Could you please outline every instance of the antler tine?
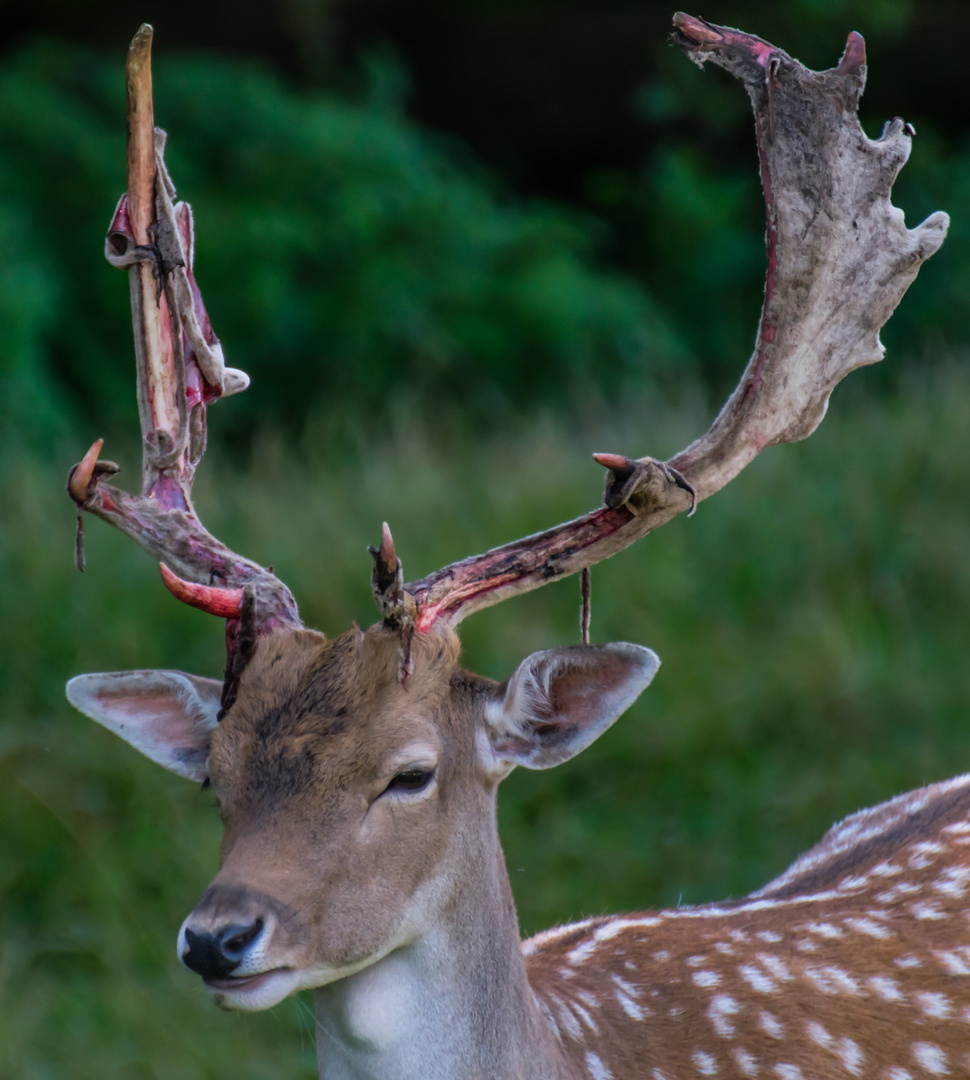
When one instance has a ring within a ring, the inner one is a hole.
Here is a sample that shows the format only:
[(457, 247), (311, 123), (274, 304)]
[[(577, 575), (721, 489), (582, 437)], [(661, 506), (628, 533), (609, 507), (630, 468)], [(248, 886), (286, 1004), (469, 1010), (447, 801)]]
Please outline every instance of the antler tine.
[[(245, 389), (249, 380), (244, 373), (226, 367), (193, 275), (194, 233), (190, 206), (173, 202), (175, 190), (164, 163), (165, 133), (154, 128), (151, 67), (152, 28), (145, 23), (131, 41), (126, 68), (128, 100), (128, 186), (115, 211), (106, 240), (105, 255), (112, 264), (129, 270), (136, 359), (138, 407), (143, 438), (143, 481), (141, 495), (131, 495), (104, 482), (118, 467), (97, 460), (100, 440), (71, 472), (68, 490), (77, 505), (117, 527), (166, 564), (161, 571), (167, 584), (180, 599), (237, 620), (244, 588), (252, 589), (254, 625), (259, 633), (302, 625), (292, 593), (270, 571), (234, 553), (204, 530), (191, 502), (194, 474), (205, 450), (207, 405), (224, 395)], [(229, 599), (213, 584), (229, 587)]]
[(768, 445), (806, 438), (822, 420), (832, 388), (852, 369), (881, 360), (884, 353), (878, 334), (926, 259), (942, 245), (950, 219), (940, 211), (910, 231), (889, 199), (892, 182), (910, 153), (912, 128), (898, 118), (887, 124), (878, 140), (867, 139), (856, 116), (866, 74), (864, 41), (852, 32), (838, 68), (814, 73), (763, 39), (677, 12), (673, 38), (698, 65), (710, 60), (741, 79), (752, 101), (767, 216), (767, 277), (756, 347), (740, 382), (707, 433), (667, 462), (612, 454), (594, 455), (609, 470), (603, 508), (552, 529), (448, 566), (404, 587), (418, 607), (417, 630), (428, 631), (440, 623), (454, 624), (470, 613), (600, 562), (720, 489)]
[(413, 626), (416, 610), (414, 602), (404, 591), (402, 565), (396, 554), (392, 535), (388, 525), (386, 521), (382, 525), (382, 537), (379, 549), (369, 545), (368, 550), (374, 559), (374, 567), (372, 575), (372, 590), (376, 604), (386, 626), (397, 629)]
[(164, 563), (160, 563), (159, 568), (162, 580), (169, 592), (183, 603), (219, 617), (228, 618), (240, 618), (242, 613), (244, 590), (240, 588), (222, 588), (203, 585), (186, 581), (172, 572)]

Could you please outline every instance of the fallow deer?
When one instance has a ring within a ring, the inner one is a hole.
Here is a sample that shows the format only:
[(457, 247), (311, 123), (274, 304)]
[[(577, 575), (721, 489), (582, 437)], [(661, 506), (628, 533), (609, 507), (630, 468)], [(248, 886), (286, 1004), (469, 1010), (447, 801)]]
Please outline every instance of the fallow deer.
[(273, 574), (231, 552), (202, 529), (190, 499), (193, 474), (203, 452), (206, 405), (247, 381), (225, 365), (193, 278), (191, 212), (175, 198), (151, 115), (148, 27), (138, 33), (129, 56), (129, 185), (108, 232), (107, 255), (131, 273), (144, 456), (144, 493), (135, 497), (111, 486), (96, 444), (68, 480), (78, 506), (120, 527), (163, 562), (165, 582), (182, 599), (227, 618), (228, 660), (222, 681), (162, 670), (79, 676), (67, 685), (71, 703), (174, 772), (213, 785), (225, 825), (220, 870), (180, 929), (177, 953), (225, 1008), (265, 1009), (299, 988), (314, 988), (321, 1077), (392, 1080), (682, 1080), (696, 1077), (901, 1080), (970, 1073), (970, 776), (927, 787), (846, 819), (780, 877), (748, 898), (701, 907), (590, 919), (521, 941), (496, 827), (496, 788), (515, 765), (545, 769), (577, 753), (614, 721), (653, 678), (659, 660), (636, 644), (582, 645), (534, 654), (500, 685), (459, 668), (456, 623), (474, 610), (594, 564), (716, 492), (767, 445), (804, 438), (821, 422), (833, 386), (850, 370), (881, 359), (880, 329), (948, 227), (941, 212), (909, 232), (888, 199), (892, 182), (910, 152), (912, 130), (898, 118), (870, 141), (855, 118), (866, 70), (863, 39), (852, 33), (838, 67), (816, 74), (761, 39), (678, 13), (673, 38), (697, 63), (712, 59), (742, 80), (753, 102), (767, 215), (768, 276), (756, 347), (740, 384), (706, 434), (668, 462), (598, 454), (608, 473), (604, 507), (573, 521), (406, 584), (386, 525), (372, 574), (381, 623), (331, 639), (302, 627), (293, 597)]

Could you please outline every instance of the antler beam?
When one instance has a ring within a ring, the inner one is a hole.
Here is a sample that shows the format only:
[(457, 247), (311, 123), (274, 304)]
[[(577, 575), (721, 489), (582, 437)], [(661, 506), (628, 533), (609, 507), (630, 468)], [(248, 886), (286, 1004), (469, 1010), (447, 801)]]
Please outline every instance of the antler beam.
[(756, 345), (740, 383), (706, 434), (665, 463), (646, 456), (635, 460), (618, 455), (596, 455), (609, 470), (603, 508), (567, 523), (444, 568), (404, 587), (418, 605), (417, 630), (426, 632), (439, 622), (456, 623), (468, 614), (604, 560), (722, 488), (766, 446), (806, 438), (822, 420), (833, 388), (848, 372), (884, 357), (879, 333), (926, 259), (939, 249), (948, 228), (948, 215), (938, 211), (913, 230), (906, 230), (901, 212), (890, 203), (890, 187), (910, 152), (913, 129), (898, 118), (887, 124), (877, 140), (869, 140), (858, 123), (857, 110), (866, 76), (864, 39), (852, 32), (839, 65), (831, 70), (815, 73), (763, 39), (680, 13), (674, 15), (674, 40), (698, 65), (711, 60), (741, 80), (752, 101), (767, 217), (767, 281)]

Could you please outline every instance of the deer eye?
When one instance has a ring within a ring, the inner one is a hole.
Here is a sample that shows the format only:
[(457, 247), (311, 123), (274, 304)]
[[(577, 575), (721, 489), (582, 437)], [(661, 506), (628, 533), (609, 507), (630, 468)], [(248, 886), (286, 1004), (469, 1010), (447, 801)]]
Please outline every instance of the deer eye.
[(425, 790), (434, 778), (434, 770), (417, 767), (408, 767), (394, 776), (385, 789), (385, 794), (394, 792), (415, 793)]

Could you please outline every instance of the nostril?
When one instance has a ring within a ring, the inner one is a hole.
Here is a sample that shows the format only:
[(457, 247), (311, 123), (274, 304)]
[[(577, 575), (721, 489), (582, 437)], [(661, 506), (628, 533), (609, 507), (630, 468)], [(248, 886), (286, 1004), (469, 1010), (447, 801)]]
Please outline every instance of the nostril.
[(208, 933), (194, 931), (187, 928), (185, 932), (185, 943), (187, 947), (181, 956), (182, 963), (205, 979), (226, 978), (239, 966), (240, 959), (227, 956), (217, 939)]
[(262, 931), (264, 924), (262, 919), (256, 919), (253, 923), (247, 926), (233, 925), (225, 928), (218, 936), (219, 944), (225, 953), (230, 954), (243, 952), (259, 936)]

